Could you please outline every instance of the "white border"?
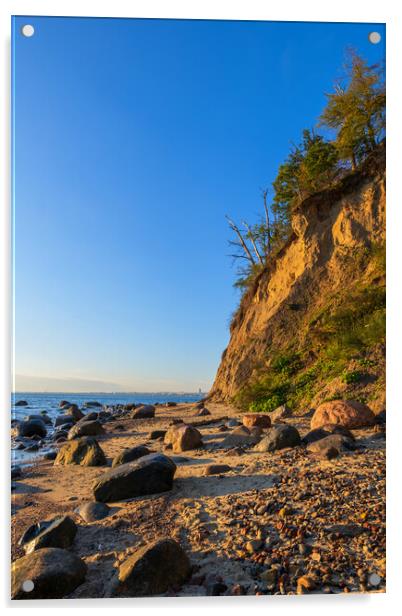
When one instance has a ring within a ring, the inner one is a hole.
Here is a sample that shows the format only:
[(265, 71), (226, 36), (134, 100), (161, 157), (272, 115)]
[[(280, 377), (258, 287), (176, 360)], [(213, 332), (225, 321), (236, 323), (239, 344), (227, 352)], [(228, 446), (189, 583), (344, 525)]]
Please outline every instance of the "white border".
[(402, 427), (402, 410), (399, 406), (398, 386), (402, 375), (401, 362), (402, 270), (402, 180), (400, 166), (402, 137), (401, 124), (402, 112), (400, 78), (402, 51), (402, 4), (388, 0), (365, 1), (337, 0), (329, 3), (313, 0), (282, 0), (274, 3), (267, 0), (186, 0), (149, 0), (145, 1), (99, 0), (53, 0), (17, 1), (3, 0), (0, 7), (1, 49), (2, 54), (0, 82), (0, 109), (2, 144), (0, 151), (0, 183), (3, 205), (0, 211), (1, 298), (0, 303), (2, 352), (0, 357), (2, 430), (3, 498), (6, 514), (2, 526), (0, 551), (7, 571), (9, 566), (9, 523), (7, 486), (9, 481), (8, 444), (8, 413), (11, 378), (10, 363), (10, 172), (9, 84), (10, 40), (10, 18), (11, 14), (28, 15), (192, 18), (224, 19), (302, 21), (387, 22), (387, 81), (388, 97), (387, 114), (388, 132), (387, 136), (388, 214), (387, 232), (388, 248), (388, 362), (387, 377), (388, 381), (387, 500), (388, 511), (387, 522), (387, 591), (386, 595), (277, 597), (140, 600), (92, 600), (9, 603), (8, 577), (4, 573), (0, 576), (3, 605), (13, 611), (75, 608), (77, 613), (103, 609), (134, 609), (149, 613), (160, 609), (169, 614), (191, 610), (192, 614), (204, 613), (207, 608), (243, 614), (245, 609), (280, 610), (281, 616), (325, 611), (325, 615), (365, 611), (365, 615), (381, 611), (387, 613), (402, 603), (399, 596), (401, 547), (401, 466), (399, 452), (401, 447)]

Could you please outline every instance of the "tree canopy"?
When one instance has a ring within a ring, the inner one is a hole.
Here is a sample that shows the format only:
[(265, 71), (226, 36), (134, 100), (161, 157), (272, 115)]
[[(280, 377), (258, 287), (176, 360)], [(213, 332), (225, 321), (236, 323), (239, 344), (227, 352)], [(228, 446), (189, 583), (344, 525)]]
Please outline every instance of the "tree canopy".
[(329, 186), (339, 179), (346, 170), (355, 169), (376, 147), (385, 136), (385, 87), (383, 70), (380, 65), (370, 65), (353, 51), (349, 49), (344, 79), (336, 81), (333, 92), (327, 94), (327, 104), (318, 121), (318, 126), (329, 128), (334, 132), (334, 138), (329, 140), (314, 130), (304, 129), (300, 144), (292, 146), (286, 159), (279, 167), (277, 175), (272, 184), (272, 202), (268, 204), (269, 188), (262, 191), (264, 209), (258, 221), (253, 224), (243, 221), (241, 227), (227, 216), (230, 227), (235, 234), (235, 239), (228, 242), (236, 250), (231, 256), (236, 260), (240, 259), (243, 265), (238, 269), (238, 278), (235, 285), (239, 287), (247, 286), (275, 254), (289, 237), (291, 230), (292, 209), (298, 203), (310, 195)]

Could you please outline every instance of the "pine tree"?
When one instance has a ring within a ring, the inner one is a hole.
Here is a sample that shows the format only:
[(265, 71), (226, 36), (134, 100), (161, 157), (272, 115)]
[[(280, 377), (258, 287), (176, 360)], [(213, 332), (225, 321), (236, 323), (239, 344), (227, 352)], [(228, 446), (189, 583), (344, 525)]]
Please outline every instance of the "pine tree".
[(341, 82), (336, 83), (333, 93), (327, 94), (328, 103), (320, 118), (320, 125), (336, 130), (336, 138), (335, 143), (341, 159), (349, 161), (353, 169), (373, 150), (384, 135), (385, 129), (385, 87), (382, 68), (378, 64), (369, 66), (366, 61), (353, 51), (349, 51), (349, 57), (346, 69), (346, 77), (347, 85)]
[(278, 175), (273, 183), (274, 195), (272, 206), (272, 210), (276, 217), (276, 229), (277, 241), (282, 241), (286, 239), (290, 231), (291, 212), (294, 205), (304, 198), (331, 183), (336, 175), (338, 168), (338, 155), (336, 147), (332, 143), (327, 141), (320, 135), (306, 129), (303, 133), (302, 143), (293, 149), (287, 159), (279, 168)]

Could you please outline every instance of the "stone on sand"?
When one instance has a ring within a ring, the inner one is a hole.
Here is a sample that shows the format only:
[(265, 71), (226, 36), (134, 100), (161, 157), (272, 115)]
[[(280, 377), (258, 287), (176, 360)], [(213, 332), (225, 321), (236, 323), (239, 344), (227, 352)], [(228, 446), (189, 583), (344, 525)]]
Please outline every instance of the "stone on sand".
[(268, 414), (258, 413), (250, 413), (243, 415), (243, 425), (250, 429), (254, 427), (259, 427), (263, 429), (269, 428), (271, 425), (271, 420)]
[(301, 441), (299, 433), (295, 427), (285, 424), (277, 424), (269, 430), (267, 435), (254, 447), (254, 451), (261, 452), (271, 452), (290, 447), (294, 447), (300, 445)]
[(84, 504), (77, 508), (77, 512), (84, 521), (88, 522), (92, 522), (100, 520), (106, 517), (110, 514), (110, 508), (107, 504), (93, 501)]
[(169, 427), (164, 438), (164, 444), (167, 446), (172, 447), (174, 453), (180, 453), (180, 452), (198, 448), (203, 446), (201, 434), (195, 427), (182, 423)]
[(113, 594), (119, 596), (135, 597), (150, 596), (165, 593), (170, 587), (180, 585), (187, 580), (191, 572), (191, 566), (188, 556), (178, 543), (172, 539), (161, 539), (138, 550), (124, 561), (119, 568), (118, 575), (118, 580)]
[(135, 461), (136, 460), (151, 453), (147, 447), (143, 445), (139, 445), (132, 448), (125, 449), (118, 454), (113, 458), (112, 464), (112, 468), (124, 464)]
[(167, 491), (172, 489), (174, 475), (176, 471), (176, 466), (170, 458), (162, 454), (150, 454), (130, 463), (118, 466), (105, 473), (96, 479), (93, 485), (93, 493), (96, 501), (103, 502), (113, 502)]
[(104, 434), (106, 432), (102, 426), (97, 420), (93, 421), (87, 421), (81, 420), (77, 423), (69, 430), (68, 437), (69, 440), (82, 437), (83, 436), (95, 436)]
[(143, 419), (153, 418), (155, 415), (155, 406), (153, 405), (143, 405), (137, 408), (136, 408), (131, 412), (130, 417), (134, 419), (139, 419), (145, 418)]
[(67, 548), (71, 546), (74, 540), (77, 530), (76, 524), (68, 515), (37, 523), (31, 526), (26, 530), (20, 539), (19, 543), (23, 546), (26, 553), (28, 554), (34, 551), (49, 547), (58, 548)]
[[(11, 578), (11, 598), (16, 600), (27, 599), (55, 599), (62, 598), (75, 590), (78, 586), (84, 582), (87, 570), (86, 564), (74, 554), (66, 550), (58, 548), (43, 548), (16, 560), (12, 563)], [(24, 590), (26, 580), (33, 581), (33, 589), (29, 592)]]
[(221, 474), (229, 472), (232, 470), (230, 466), (225, 464), (211, 464), (206, 466), (204, 473), (205, 477), (206, 476)]
[(81, 438), (71, 440), (61, 447), (54, 462), (54, 465), (69, 465), (92, 466), (101, 466), (106, 465), (107, 461), (104, 452), (94, 437), (82, 437)]
[(16, 428), (18, 436), (27, 437), (38, 436), (42, 438), (46, 437), (47, 431), (43, 419), (31, 419), (31, 420), (19, 422)]
[(373, 426), (376, 421), (375, 415), (366, 404), (352, 400), (336, 400), (323, 403), (317, 408), (311, 420), (311, 429), (319, 428), (327, 424), (338, 424), (350, 429), (355, 429)]

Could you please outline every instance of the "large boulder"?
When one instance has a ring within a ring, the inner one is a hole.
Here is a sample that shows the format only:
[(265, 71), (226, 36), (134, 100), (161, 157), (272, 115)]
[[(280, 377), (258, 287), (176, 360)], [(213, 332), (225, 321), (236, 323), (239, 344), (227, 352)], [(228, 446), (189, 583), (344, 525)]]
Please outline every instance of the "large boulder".
[(71, 440), (61, 447), (54, 462), (54, 465), (69, 465), (92, 466), (102, 466), (108, 464), (104, 453), (95, 438), (91, 437), (81, 437), (81, 438)]
[(100, 520), (106, 517), (110, 514), (111, 509), (107, 504), (98, 502), (88, 502), (78, 507), (76, 511), (85, 522), (92, 522)]
[(161, 539), (136, 551), (133, 555), (128, 557), (120, 566), (118, 572), (118, 580), (113, 594), (118, 596), (137, 597), (157, 595), (167, 592), (170, 587), (180, 585), (186, 581), (191, 572), (191, 565), (188, 557), (179, 544), (172, 539)]
[(374, 414), (367, 405), (357, 401), (349, 400), (336, 400), (323, 403), (317, 408), (311, 420), (311, 429), (319, 428), (327, 424), (338, 424), (350, 429), (355, 429), (367, 427), (374, 425), (376, 420)]
[(182, 423), (170, 427), (167, 431), (164, 440), (165, 445), (172, 448), (174, 453), (179, 453), (184, 451), (198, 448), (203, 446), (201, 434), (195, 427)]
[(64, 409), (65, 414), (68, 415), (72, 416), (75, 421), (78, 421), (84, 417), (84, 414), (79, 408), (76, 404), (73, 404), (68, 407)]
[(244, 426), (250, 429), (254, 427), (259, 427), (263, 429), (269, 428), (271, 425), (271, 420), (269, 415), (261, 413), (250, 413), (243, 415), (242, 420)]
[(300, 434), (296, 428), (292, 426), (284, 424), (278, 424), (270, 429), (267, 435), (254, 447), (254, 451), (261, 452), (271, 452), (285, 448), (297, 446), (301, 444)]
[(91, 411), (86, 414), (83, 417), (80, 421), (83, 422), (91, 421), (95, 421), (99, 419), (99, 413), (95, 411)]
[(82, 437), (83, 436), (94, 436), (101, 435), (105, 433), (105, 431), (102, 426), (97, 420), (93, 421), (87, 421), (81, 420), (76, 424), (69, 430), (68, 437), (69, 440)]
[[(57, 548), (43, 548), (18, 559), (12, 564), (11, 573), (11, 598), (16, 600), (25, 599), (55, 599), (62, 598), (75, 590), (85, 579), (87, 568), (84, 562), (74, 554), (66, 550)], [(26, 581), (31, 581), (33, 585), (32, 591), (24, 590)]]
[(100, 402), (96, 401), (87, 401), (84, 403), (84, 407), (88, 408), (89, 407), (94, 407), (101, 408), (102, 406), (102, 404)]
[(260, 436), (256, 434), (251, 434), (250, 430), (244, 426), (238, 426), (230, 433), (225, 437), (220, 446), (225, 449), (237, 448), (238, 447), (244, 448), (253, 446), (257, 444), (260, 440)]
[(139, 407), (132, 410), (130, 417), (136, 419), (143, 419), (153, 418), (155, 415), (155, 406), (151, 405), (143, 405)]
[(38, 436), (42, 438), (46, 436), (47, 432), (45, 424), (43, 419), (31, 419), (31, 420), (19, 422), (17, 426), (17, 432), (18, 436), (23, 437), (29, 437)]
[(105, 502), (114, 502), (131, 498), (168, 491), (172, 489), (174, 475), (176, 470), (176, 466), (170, 458), (162, 454), (151, 454), (140, 458), (136, 461), (115, 467), (98, 478), (93, 485), (93, 492), (96, 501)]
[(24, 400), (20, 400), (16, 402), (14, 406), (20, 407), (27, 406), (28, 406), (28, 402)]
[(52, 421), (50, 417), (46, 414), (31, 414), (27, 416), (23, 419), (26, 421), (36, 420), (41, 421), (47, 425), (52, 425)]
[(304, 436), (302, 440), (304, 444), (309, 444), (324, 438), (333, 434), (339, 434), (344, 436), (352, 441), (356, 440), (351, 431), (344, 427), (340, 425), (332, 424), (326, 424), (320, 428), (317, 428), (310, 431)]
[(313, 453), (319, 454), (324, 452), (328, 448), (332, 447), (338, 450), (338, 451), (353, 450), (355, 449), (354, 441), (343, 435), (339, 434), (331, 434), (316, 441), (310, 442), (307, 446), (307, 450)]
[(134, 461), (138, 459), (151, 453), (147, 447), (143, 445), (140, 445), (135, 447), (121, 451), (112, 461), (112, 467), (114, 467)]
[(19, 540), (19, 544), (23, 546), (26, 553), (28, 554), (39, 549), (51, 547), (58, 548), (67, 548), (71, 546), (74, 540), (77, 530), (76, 524), (69, 516), (64, 516), (46, 521), (40, 522), (31, 526), (27, 529)]
[(64, 415), (64, 414), (56, 417), (55, 422), (55, 427), (64, 426), (66, 426), (66, 428), (70, 428), (71, 427), (75, 424), (75, 420), (73, 416), (69, 415)]

